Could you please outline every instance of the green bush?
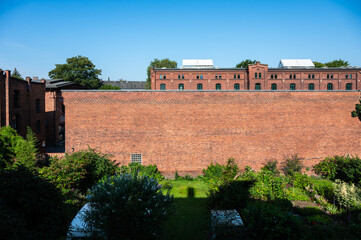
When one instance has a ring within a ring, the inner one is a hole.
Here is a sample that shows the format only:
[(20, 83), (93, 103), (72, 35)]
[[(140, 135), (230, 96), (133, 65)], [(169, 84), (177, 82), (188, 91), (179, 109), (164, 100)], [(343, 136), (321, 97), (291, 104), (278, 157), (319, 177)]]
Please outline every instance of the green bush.
[(286, 197), (285, 191), (285, 187), (286, 183), (283, 177), (274, 175), (273, 173), (267, 170), (262, 170), (257, 176), (254, 184), (250, 189), (250, 196), (257, 199), (268, 200), (282, 199)]
[(210, 189), (216, 189), (221, 185), (234, 180), (234, 179), (237, 175), (239, 173), (239, 169), (234, 159), (233, 158), (229, 158), (227, 162), (227, 165), (221, 165), (217, 163), (215, 164), (211, 163), (207, 168), (202, 170), (203, 174), (204, 174), (203, 179), (208, 185)]
[(309, 177), (305, 174), (297, 173), (299, 172), (294, 172), (292, 176), (291, 174), (289, 177), (290, 182), (294, 187), (304, 189), (308, 186), (312, 185), (311, 184)]
[(280, 175), (278, 174), (280, 173), (277, 167), (278, 162), (277, 161), (277, 160), (272, 159), (274, 160), (268, 160), (261, 169), (262, 170), (267, 170), (271, 172), (276, 175)]
[(22, 165), (28, 168), (35, 168), (37, 161), (36, 156), (38, 152), (36, 147), (37, 143), (36, 139), (33, 133), (30, 128), (27, 128), (27, 138), (25, 139), (18, 135), (16, 131), (9, 126), (0, 128), (0, 169), (9, 168), (16, 166)]
[(310, 181), (313, 188), (314, 189), (318, 192), (317, 193), (325, 198), (330, 202), (332, 202), (334, 197), (334, 186), (332, 181), (324, 179), (317, 179), (309, 178)]
[[(304, 232), (306, 229), (302, 223), (301, 218), (290, 213), (289, 209), (285, 208), (285, 203), (276, 202), (250, 201), (245, 209), (241, 210), (241, 216), (245, 224), (245, 233), (246, 237), (243, 239), (304, 239)], [(287, 206), (293, 206), (290, 202)]]
[(112, 161), (105, 154), (94, 152), (96, 151), (90, 148), (87, 150), (76, 152), (70, 155), (66, 154), (64, 158), (59, 158), (55, 157), (50, 160), (50, 166), (41, 168), (39, 172), (43, 177), (47, 179), (62, 191), (68, 198), (72, 198), (74, 194), (77, 195), (77, 191), (84, 193), (95, 183), (105, 176), (110, 175), (115, 175), (116, 167)]
[(32, 172), (20, 165), (18, 168), (0, 170), (0, 220), (1, 218), (0, 231), (1, 239), (55, 239), (65, 235), (67, 227), (66, 217), (64, 213), (65, 207), (63, 203), (63, 198), (59, 190), (49, 182), (37, 176), (35, 172)]
[(342, 206), (348, 209), (355, 207), (361, 204), (361, 200), (360, 189), (358, 189), (353, 183), (349, 184), (340, 180), (336, 179), (334, 185), (334, 191), (335, 197), (338, 203)]
[(313, 171), (317, 174), (325, 177), (334, 180), (338, 169), (338, 162), (345, 157), (340, 156), (334, 156), (333, 158), (329, 157), (327, 157), (317, 164), (313, 166)]
[(283, 163), (281, 168), (285, 175), (287, 176), (291, 176), (295, 174), (296, 173), (301, 173), (301, 172), (304, 167), (302, 161), (303, 159), (299, 157), (298, 158), (298, 154), (296, 154), (289, 157), (287, 157)]
[(164, 179), (164, 177), (159, 171), (156, 165), (147, 165), (147, 166), (139, 164), (140, 163), (129, 163), (129, 165), (127, 166), (123, 165), (119, 168), (118, 172), (121, 174), (132, 174), (132, 175), (136, 174), (139, 176), (148, 176), (158, 181), (158, 182)]
[(298, 188), (294, 187), (289, 187), (291, 188), (286, 189), (286, 198), (291, 201), (309, 201), (310, 199), (310, 198), (303, 189)]
[(160, 191), (161, 187), (155, 179), (146, 175), (138, 176), (136, 172), (134, 175), (129, 174), (125, 174), (108, 177), (102, 180), (90, 190), (90, 195), (88, 199), (91, 209), (85, 213), (84, 218), (90, 229), (96, 229), (100, 231), (93, 233), (99, 237), (106, 239), (158, 239), (162, 228), (162, 224), (168, 215), (168, 208), (173, 198), (169, 196), (169, 192), (165, 195)]

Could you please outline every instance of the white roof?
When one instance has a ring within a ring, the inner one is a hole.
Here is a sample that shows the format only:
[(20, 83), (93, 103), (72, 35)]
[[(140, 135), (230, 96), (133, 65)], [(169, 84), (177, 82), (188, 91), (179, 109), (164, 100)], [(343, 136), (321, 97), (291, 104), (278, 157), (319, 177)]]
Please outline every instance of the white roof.
[(212, 68), (214, 67), (212, 59), (183, 59), (182, 67), (185, 68)]
[(313, 68), (315, 67), (311, 59), (281, 59), (278, 67), (281, 68)]

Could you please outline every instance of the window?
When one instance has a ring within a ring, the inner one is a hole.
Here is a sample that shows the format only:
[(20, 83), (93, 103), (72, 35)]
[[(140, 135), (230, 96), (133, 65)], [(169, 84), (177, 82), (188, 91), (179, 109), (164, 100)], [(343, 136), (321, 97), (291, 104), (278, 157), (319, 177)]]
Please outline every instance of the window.
[(327, 74), (327, 79), (329, 79), (329, 74)]
[(348, 74), (347, 75), (346, 73), (345, 78), (348, 79)]
[(184, 90), (184, 84), (179, 84), (178, 87), (179, 90)]
[(296, 84), (292, 83), (290, 85), (290, 90), (296, 90)]
[(275, 78), (274, 77), (272, 73), (271, 75), (271, 79)]
[(164, 79), (166, 79), (166, 75), (164, 75)]
[(184, 75), (182, 75), (182, 79), (184, 79)]
[(315, 84), (312, 83), (308, 84), (308, 90), (314, 90), (314, 85)]
[(259, 78), (263, 78), (261, 76), (261, 73), (259, 73)]
[(202, 90), (203, 88), (202, 84), (197, 84), (197, 90)]
[(12, 128), (19, 132), (20, 131), (21, 131), (20, 116), (21, 115), (17, 114), (13, 116), (12, 119), (12, 125), (11, 123)]
[(259, 77), (258, 76), (257, 72), (256, 74), (255, 72), (255, 78)]
[(196, 78), (199, 79), (199, 75), (197, 75)]
[(275, 79), (277, 79), (277, 74), (275, 74)]
[(240, 79), (240, 74), (239, 75), (238, 73), (237, 78)]
[(219, 75), (219, 79), (222, 79), (222, 77), (223, 76)]
[(142, 154), (137, 153), (133, 153), (132, 155), (131, 153), (131, 163), (137, 163), (142, 164)]
[(271, 90), (277, 90), (277, 84), (273, 83), (272, 85), (271, 83)]
[(261, 90), (261, 84), (260, 83), (256, 83), (255, 86), (255, 90)]
[(311, 79), (311, 74), (308, 74), (308, 79)]
[(327, 86), (327, 90), (333, 90), (333, 84), (332, 83), (328, 83)]
[(294, 79), (296, 79), (296, 75), (294, 73), (293, 78)]
[(36, 111), (37, 113), (41, 112), (40, 107), (40, 99), (36, 99)]
[(200, 79), (203, 79), (203, 75), (200, 75)]
[(218, 83), (216, 85), (216, 90), (221, 90), (221, 85), (222, 84)]
[(352, 90), (352, 83), (347, 83), (346, 86), (346, 90)]
[(349, 79), (352, 79), (352, 74), (349, 74)]
[(312, 79), (315, 79), (315, 75), (313, 73), (312, 75)]
[(160, 84), (160, 90), (166, 90), (166, 84)]
[(333, 74), (331, 74), (331, 79), (333, 79)]
[(218, 79), (218, 75), (215, 75), (215, 79)]
[(182, 76), (178, 75), (178, 79), (182, 78), (180, 77)]
[(163, 79), (163, 76), (161, 75), (160, 74), (159, 79)]
[(42, 121), (38, 120), (36, 122), (36, 134), (40, 134), (41, 132), (41, 122)]
[(19, 108), (20, 106), (20, 102), (19, 97), (20, 95), (18, 90), (15, 90), (13, 94), (13, 107), (15, 108)]
[(292, 74), (290, 74), (289, 77), (289, 79), (292, 79)]
[(235, 85), (234, 83), (234, 90), (240, 90), (240, 84), (236, 83)]
[(236, 79), (236, 74), (234, 74), (234, 79)]

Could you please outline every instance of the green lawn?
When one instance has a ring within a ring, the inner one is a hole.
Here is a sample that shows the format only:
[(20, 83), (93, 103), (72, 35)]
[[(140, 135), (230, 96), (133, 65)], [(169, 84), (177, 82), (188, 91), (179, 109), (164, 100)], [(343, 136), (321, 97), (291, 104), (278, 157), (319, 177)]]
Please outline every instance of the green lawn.
[(174, 202), (171, 217), (165, 222), (164, 229), (164, 234), (163, 239), (170, 239), (174, 240), (181, 239), (195, 239), (199, 240), (206, 239), (209, 231), (210, 215), (209, 211), (206, 208), (206, 194), (208, 190), (207, 186), (203, 181), (197, 180), (192, 181), (178, 180), (176, 181), (172, 180), (171, 183), (173, 187), (171, 194), (174, 195)]

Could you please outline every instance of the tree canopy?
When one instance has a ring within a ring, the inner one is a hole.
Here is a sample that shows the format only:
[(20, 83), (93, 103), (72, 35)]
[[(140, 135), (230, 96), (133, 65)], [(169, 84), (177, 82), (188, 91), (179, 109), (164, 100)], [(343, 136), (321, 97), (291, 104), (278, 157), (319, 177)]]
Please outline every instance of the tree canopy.
[(355, 110), (351, 113), (352, 115), (352, 117), (358, 117), (361, 122), (361, 97), (359, 101), (360, 103), (355, 105)]
[(324, 63), (319, 62), (315, 61), (313, 62), (316, 68), (321, 68), (326, 66), (327, 67), (346, 67), (350, 65), (349, 62), (341, 59), (337, 60), (334, 60)]
[(156, 57), (153, 61), (151, 61), (147, 69), (147, 78), (146, 89), (150, 89), (151, 87), (151, 69), (152, 67), (159, 68), (165, 67), (168, 68), (177, 68), (177, 62), (175, 61), (173, 61), (167, 58), (160, 60), (159, 61)]
[(255, 64), (257, 60), (253, 60), (248, 59), (244, 60), (240, 63), (236, 65), (236, 68), (246, 68), (249, 66), (247, 65), (254, 64)]
[(78, 83), (83, 86), (93, 89), (101, 86), (101, 83), (98, 77), (101, 74), (102, 70), (96, 69), (94, 64), (86, 57), (78, 55), (78, 56), (67, 59), (65, 64), (56, 64), (55, 68), (49, 72), (49, 77), (53, 79), (62, 79), (66, 81), (70, 81)]
[(21, 75), (17, 69), (15, 67), (14, 70), (11, 75), (13, 78), (22, 79), (23, 79), (21, 76)]

